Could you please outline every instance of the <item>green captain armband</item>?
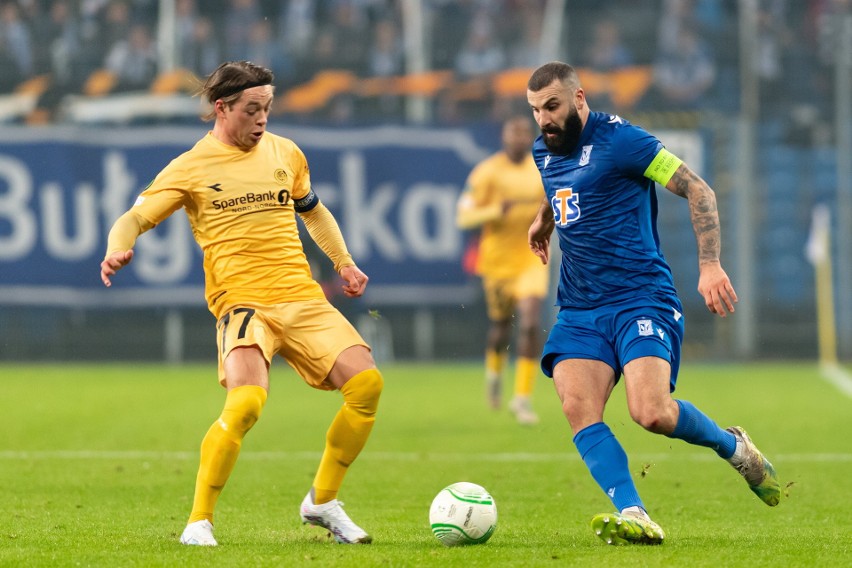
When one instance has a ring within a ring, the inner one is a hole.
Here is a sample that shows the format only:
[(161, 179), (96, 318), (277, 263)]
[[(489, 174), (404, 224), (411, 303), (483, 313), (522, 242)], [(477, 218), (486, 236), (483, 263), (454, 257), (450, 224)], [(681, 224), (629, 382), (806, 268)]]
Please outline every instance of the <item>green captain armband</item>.
[(672, 177), (678, 168), (684, 162), (676, 156), (663, 148), (654, 158), (642, 175), (664, 186), (665, 186)]

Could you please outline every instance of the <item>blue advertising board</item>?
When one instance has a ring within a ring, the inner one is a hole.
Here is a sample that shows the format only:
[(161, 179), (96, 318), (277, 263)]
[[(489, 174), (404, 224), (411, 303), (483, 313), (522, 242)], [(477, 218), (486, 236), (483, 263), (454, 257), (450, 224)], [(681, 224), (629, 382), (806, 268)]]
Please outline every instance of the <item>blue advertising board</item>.
[[(206, 132), (205, 128), (58, 128), (32, 129), (9, 127), (0, 129), (0, 304), (99, 306), (104, 305), (203, 305), (203, 274), (201, 256), (182, 211), (137, 240), (134, 261), (115, 278), (113, 287), (106, 291), (99, 279), (99, 265), (105, 250), (107, 233), (114, 220), (131, 206), (137, 194), (170, 160), (193, 145)], [(374, 303), (419, 304), (462, 302), (472, 293), (471, 282), (460, 266), (465, 236), (454, 226), (455, 204), (470, 168), (496, 149), (497, 136), (478, 134), (493, 146), (478, 142), (474, 130), (395, 127), (340, 129), (272, 126), (270, 130), (294, 140), (304, 151), (310, 163), (313, 187), (338, 220), (353, 258), (371, 279), (367, 298)]]

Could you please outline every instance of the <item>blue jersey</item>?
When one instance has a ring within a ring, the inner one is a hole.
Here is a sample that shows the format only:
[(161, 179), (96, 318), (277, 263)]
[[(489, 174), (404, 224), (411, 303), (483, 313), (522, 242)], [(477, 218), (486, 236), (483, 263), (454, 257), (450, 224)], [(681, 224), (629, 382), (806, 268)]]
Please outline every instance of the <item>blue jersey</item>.
[(552, 155), (539, 136), (533, 147), (534, 158), (541, 175), (546, 195), (552, 207), (562, 257), (556, 305), (577, 308), (591, 308), (644, 296), (676, 295), (671, 271), (661, 252), (656, 224), (657, 202), (654, 182), (642, 175), (663, 146), (657, 138), (617, 116), (591, 111), (576, 149), (569, 155)]

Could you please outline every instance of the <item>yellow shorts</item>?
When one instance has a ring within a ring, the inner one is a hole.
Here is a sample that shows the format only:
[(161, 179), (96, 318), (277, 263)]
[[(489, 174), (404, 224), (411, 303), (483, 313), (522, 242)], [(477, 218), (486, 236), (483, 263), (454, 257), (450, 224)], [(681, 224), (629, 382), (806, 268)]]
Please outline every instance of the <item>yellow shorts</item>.
[(548, 295), (549, 277), (549, 266), (540, 263), (536, 263), (529, 266), (514, 277), (502, 279), (483, 278), (482, 282), (486, 300), (488, 316), (492, 321), (503, 321), (511, 317), (518, 301), (527, 298), (534, 298), (543, 299)]
[(293, 369), (312, 387), (323, 390), (336, 390), (326, 379), (340, 353), (352, 346), (359, 345), (369, 347), (351, 323), (335, 308), (325, 300), (309, 300), (264, 306), (248, 305), (232, 309), (217, 321), (218, 367), (219, 383), (225, 384), (224, 362), (231, 350), (237, 347), (258, 346), (269, 366), (275, 353), (281, 355)]

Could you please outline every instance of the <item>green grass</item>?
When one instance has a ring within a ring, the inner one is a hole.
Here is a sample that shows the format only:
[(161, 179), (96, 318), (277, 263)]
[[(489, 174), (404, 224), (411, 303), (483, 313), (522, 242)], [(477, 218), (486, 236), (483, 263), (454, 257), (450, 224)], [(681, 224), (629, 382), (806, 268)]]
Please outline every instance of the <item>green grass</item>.
[[(789, 495), (774, 510), (762, 504), (733, 470), (710, 451), (647, 433), (630, 421), (619, 385), (607, 411), (607, 420), (627, 450), (640, 492), (654, 517), (668, 532), (662, 547), (608, 548), (592, 535), (588, 525), (592, 515), (612, 508), (577, 456), (550, 381), (540, 379), (534, 404), (543, 421), (536, 427), (520, 427), (505, 413), (486, 409), (479, 365), (397, 365), (384, 367), (386, 386), (373, 436), (348, 475), (340, 496), (352, 518), (375, 537), (372, 546), (334, 546), (320, 528), (299, 525), (297, 508), (311, 482), (328, 425), (339, 404), (339, 394), (315, 391), (304, 385), (281, 360), (273, 367), (271, 395), (260, 421), (246, 439), (241, 458), (216, 510), (217, 549), (186, 548), (176, 542), (190, 509), (199, 441), (221, 408), (225, 393), (216, 383), (214, 365), (171, 367), (151, 365), (1, 365), (0, 375), (0, 566), (605, 566), (852, 566), (852, 400), (820, 378), (812, 365), (685, 366), (677, 395), (690, 400), (723, 425), (741, 424), (775, 464)], [(498, 502), (499, 527), (487, 545), (445, 549), (430, 533), (427, 516), (431, 499), (444, 485), (463, 480), (485, 485)]]

